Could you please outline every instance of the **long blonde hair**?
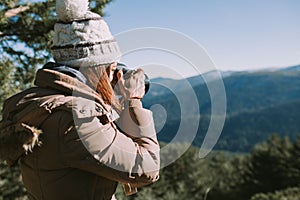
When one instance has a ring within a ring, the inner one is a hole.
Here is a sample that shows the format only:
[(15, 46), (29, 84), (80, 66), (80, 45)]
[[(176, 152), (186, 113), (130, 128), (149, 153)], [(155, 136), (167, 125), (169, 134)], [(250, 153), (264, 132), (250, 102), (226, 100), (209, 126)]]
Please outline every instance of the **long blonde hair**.
[(82, 67), (80, 70), (84, 75), (87, 79), (88, 83), (87, 84), (92, 88), (101, 96), (105, 103), (110, 105), (115, 109), (120, 112), (121, 107), (112, 87), (107, 73), (107, 69), (110, 67), (110, 63), (105, 65), (101, 65), (93, 67)]

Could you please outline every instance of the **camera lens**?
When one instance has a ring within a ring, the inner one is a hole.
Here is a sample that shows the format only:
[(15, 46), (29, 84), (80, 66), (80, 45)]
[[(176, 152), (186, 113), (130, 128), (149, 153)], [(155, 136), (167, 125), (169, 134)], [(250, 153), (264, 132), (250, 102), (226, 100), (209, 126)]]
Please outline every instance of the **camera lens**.
[(145, 77), (145, 94), (149, 91), (150, 87), (150, 81), (149, 77), (145, 74), (144, 73)]

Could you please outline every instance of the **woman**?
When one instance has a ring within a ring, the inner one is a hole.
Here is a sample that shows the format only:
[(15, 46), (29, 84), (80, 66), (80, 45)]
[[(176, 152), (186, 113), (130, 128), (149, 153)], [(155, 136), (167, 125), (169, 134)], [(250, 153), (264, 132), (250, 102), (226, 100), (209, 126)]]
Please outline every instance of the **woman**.
[[(52, 47), (52, 54), (56, 62), (47, 64), (36, 73), (35, 86), (8, 99), (4, 105), (0, 136), (0, 158), (5, 159), (10, 166), (20, 160), (23, 181), (28, 193), (29, 198), (33, 200), (42, 199), (47, 200), (72, 199), (112, 199), (118, 182), (122, 183), (127, 195), (136, 192), (136, 188), (155, 182), (158, 178), (159, 168), (159, 148), (153, 122), (152, 113), (148, 110), (143, 108), (141, 101), (145, 93), (144, 74), (143, 70), (131, 71), (125, 79), (122, 73), (118, 72), (116, 78), (114, 71), (120, 55), (119, 49), (106, 24), (100, 16), (87, 10), (88, 1), (78, 1), (57, 0), (57, 11), (58, 21), (55, 27), (54, 43)], [(123, 97), (124, 103), (120, 104), (111, 85), (114, 77), (118, 80), (117, 86)]]

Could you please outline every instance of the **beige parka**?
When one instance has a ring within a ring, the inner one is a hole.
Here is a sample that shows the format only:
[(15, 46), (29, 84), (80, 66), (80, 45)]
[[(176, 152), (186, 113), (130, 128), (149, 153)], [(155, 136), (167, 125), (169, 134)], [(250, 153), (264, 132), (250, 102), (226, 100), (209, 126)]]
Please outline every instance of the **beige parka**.
[[(127, 193), (132, 193), (136, 188), (158, 181), (160, 164), (159, 145), (157, 140), (151, 111), (143, 108), (140, 100), (130, 100), (126, 102), (124, 108), (119, 117), (113, 111), (110, 106), (104, 103), (100, 96), (85, 84), (65, 74), (49, 69), (42, 69), (37, 72), (35, 83), (37, 85), (10, 98), (5, 102), (3, 111), (2, 130), (4, 130), (4, 124), (13, 124), (14, 128), (13, 141), (19, 141), (12, 144), (5, 143), (8, 148), (1, 148), (0, 157), (4, 155), (8, 163), (12, 164), (19, 160), (21, 168), (23, 181), (30, 199), (39, 200), (92, 200), (112, 199), (118, 183), (122, 183)], [(20, 138), (25, 136), (23, 128), (33, 136), (29, 142), (28, 137), (20, 149)], [(18, 153), (12, 151), (11, 146)], [(4, 139), (0, 136), (0, 142)], [(25, 152), (20, 155), (20, 151)]]

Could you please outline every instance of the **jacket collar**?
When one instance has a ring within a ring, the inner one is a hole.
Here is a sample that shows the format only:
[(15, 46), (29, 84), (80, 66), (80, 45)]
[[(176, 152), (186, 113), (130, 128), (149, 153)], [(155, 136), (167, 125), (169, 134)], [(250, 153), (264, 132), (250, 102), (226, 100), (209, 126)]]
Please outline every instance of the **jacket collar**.
[(78, 70), (71, 67), (67, 66), (52, 62), (48, 62), (48, 63), (44, 65), (43, 69), (48, 69), (52, 70), (57, 71), (70, 76), (82, 82), (83, 83), (87, 84), (87, 80), (85, 76)]

